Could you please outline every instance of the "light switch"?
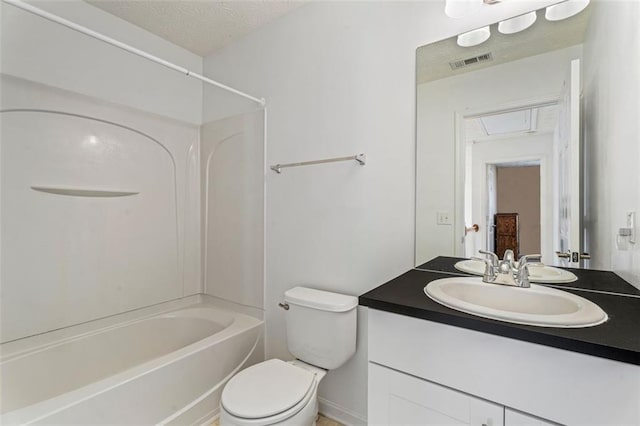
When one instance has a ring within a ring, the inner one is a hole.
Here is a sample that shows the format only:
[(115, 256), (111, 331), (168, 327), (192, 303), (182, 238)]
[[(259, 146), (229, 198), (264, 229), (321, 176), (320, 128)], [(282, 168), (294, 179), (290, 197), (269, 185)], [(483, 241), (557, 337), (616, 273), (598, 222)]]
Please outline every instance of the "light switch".
[(452, 225), (452, 216), (450, 212), (448, 211), (438, 211), (437, 214), (437, 224), (440, 225)]

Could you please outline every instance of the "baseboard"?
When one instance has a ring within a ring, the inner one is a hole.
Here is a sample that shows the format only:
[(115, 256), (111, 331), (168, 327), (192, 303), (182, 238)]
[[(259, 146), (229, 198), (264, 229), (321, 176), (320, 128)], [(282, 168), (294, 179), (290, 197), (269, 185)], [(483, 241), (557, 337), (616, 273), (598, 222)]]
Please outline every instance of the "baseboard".
[(319, 413), (346, 426), (367, 426), (367, 420), (359, 415), (336, 404), (323, 398), (318, 397), (319, 407)]
[(192, 426), (211, 426), (214, 422), (215, 421), (219, 419), (220, 415), (220, 410), (221, 409), (217, 408), (216, 409), (206, 414), (202, 417), (196, 421), (194, 422)]

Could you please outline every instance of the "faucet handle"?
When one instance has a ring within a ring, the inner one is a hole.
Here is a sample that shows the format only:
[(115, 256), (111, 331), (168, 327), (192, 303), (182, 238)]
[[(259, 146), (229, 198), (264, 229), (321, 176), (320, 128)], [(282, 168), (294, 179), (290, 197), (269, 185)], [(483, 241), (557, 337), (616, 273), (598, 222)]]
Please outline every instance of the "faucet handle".
[(540, 264), (535, 266), (540, 266), (542, 265), (541, 260), (541, 255), (539, 254), (532, 254), (528, 255), (525, 255), (520, 257), (518, 265), (518, 268), (520, 268), (526, 264), (531, 264), (531, 262), (529, 261), (535, 260), (539, 261), (537, 262)]
[(519, 265), (517, 273), (515, 277), (515, 281), (517, 286), (524, 288), (530, 288), (529, 271), (529, 267), (532, 263), (526, 263), (526, 262)]
[(496, 269), (491, 260), (489, 259), (477, 257), (473, 257), (470, 259), (482, 262), (485, 264), (485, 268), (484, 273), (482, 278), (483, 282), (493, 282), (496, 277)]
[(488, 251), (483, 250), (479, 250), (479, 253), (489, 256), (491, 263), (494, 268), (498, 266), (499, 262), (499, 258), (498, 257), (495, 253)]
[[(519, 287), (528, 288), (530, 287), (529, 274), (529, 266), (545, 266), (540, 262), (541, 256), (540, 254), (523, 255), (519, 260), (516, 276), (516, 283)], [(533, 260), (537, 260), (538, 262), (530, 262)]]

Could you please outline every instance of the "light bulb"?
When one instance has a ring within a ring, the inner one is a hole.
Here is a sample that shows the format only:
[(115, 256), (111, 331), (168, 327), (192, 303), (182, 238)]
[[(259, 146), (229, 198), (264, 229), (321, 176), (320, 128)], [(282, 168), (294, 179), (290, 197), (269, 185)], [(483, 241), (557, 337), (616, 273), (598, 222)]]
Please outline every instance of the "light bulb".
[(545, 18), (550, 21), (557, 21), (562, 20), (568, 18), (577, 14), (586, 8), (590, 2), (590, 0), (567, 0), (567, 1), (547, 7), (545, 14)]
[(489, 25), (469, 32), (458, 35), (457, 40), (457, 44), (462, 47), (469, 47), (478, 45), (482, 43), (487, 40), (490, 36), (490, 30)]
[(537, 15), (535, 11), (522, 15), (503, 21), (498, 24), (498, 31), (503, 34), (511, 34), (519, 32), (524, 30), (530, 27), (537, 20)]

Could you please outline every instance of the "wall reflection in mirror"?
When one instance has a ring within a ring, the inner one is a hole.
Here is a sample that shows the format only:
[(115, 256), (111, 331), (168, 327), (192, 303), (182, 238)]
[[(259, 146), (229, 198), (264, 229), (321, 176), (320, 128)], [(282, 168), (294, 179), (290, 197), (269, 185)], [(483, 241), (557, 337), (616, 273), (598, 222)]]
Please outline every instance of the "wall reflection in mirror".
[(581, 10), (567, 19), (555, 20), (562, 10), (544, 9), (481, 29), (484, 35), (472, 42), (461, 35), (417, 48), (417, 81), (416, 266), (440, 255), (471, 257), (480, 249), (502, 252), (510, 248), (518, 255), (541, 253), (544, 264), (612, 270), (640, 288), (640, 251), (635, 243), (629, 244), (627, 234), (637, 234), (635, 212), (640, 212), (640, 152), (638, 116), (640, 33), (636, 24), (640, 18), (640, 7), (636, 1), (600, 2), (575, 1), (562, 3)]

